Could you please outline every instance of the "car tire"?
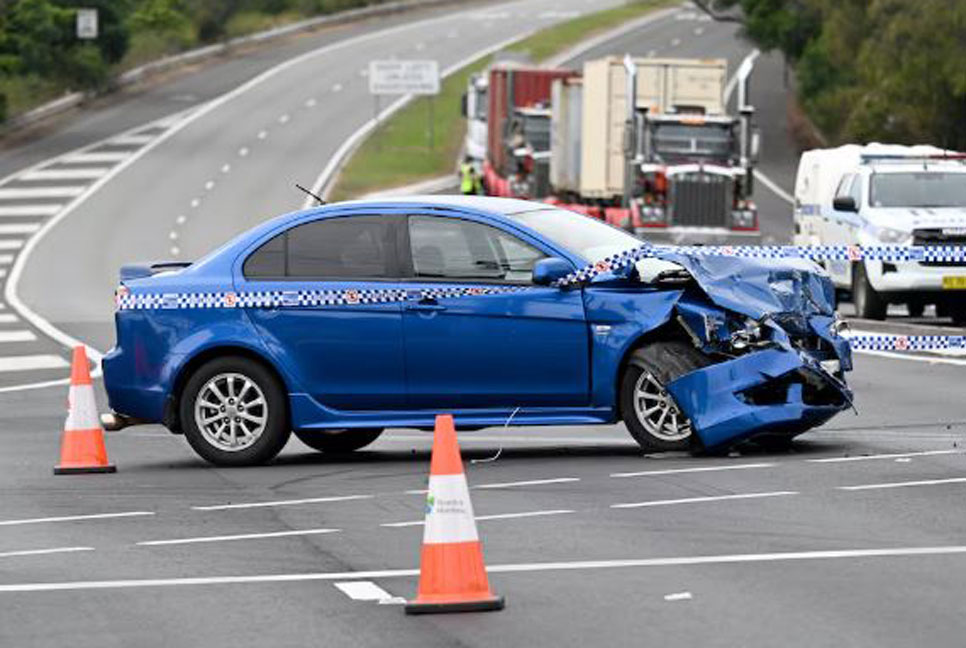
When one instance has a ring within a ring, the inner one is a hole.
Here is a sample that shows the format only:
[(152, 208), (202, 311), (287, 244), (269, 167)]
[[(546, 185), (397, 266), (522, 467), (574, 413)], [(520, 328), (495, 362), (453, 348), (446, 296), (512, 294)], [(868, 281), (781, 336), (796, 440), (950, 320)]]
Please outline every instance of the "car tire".
[(179, 406), (180, 421), (186, 438), (194, 450), (203, 458), (215, 465), (227, 467), (260, 465), (275, 457), (285, 445), (291, 434), (288, 418), (287, 399), (284, 387), (271, 371), (261, 364), (251, 359), (238, 356), (226, 356), (209, 361), (193, 372), (188, 378), (182, 391)]
[(383, 428), (365, 428), (361, 429), (329, 430), (294, 430), (295, 437), (313, 449), (327, 454), (346, 453), (360, 449), (374, 442), (383, 432)]
[(619, 395), (623, 420), (631, 435), (645, 452), (684, 450), (696, 448), (700, 445), (695, 435), (690, 421), (665, 390), (666, 385), (681, 376), (711, 364), (707, 358), (691, 345), (677, 341), (663, 341), (650, 344), (633, 352), (621, 379)]
[(869, 283), (864, 263), (858, 263), (853, 266), (853, 286), (852, 293), (857, 317), (864, 319), (877, 320), (885, 320), (889, 303)]

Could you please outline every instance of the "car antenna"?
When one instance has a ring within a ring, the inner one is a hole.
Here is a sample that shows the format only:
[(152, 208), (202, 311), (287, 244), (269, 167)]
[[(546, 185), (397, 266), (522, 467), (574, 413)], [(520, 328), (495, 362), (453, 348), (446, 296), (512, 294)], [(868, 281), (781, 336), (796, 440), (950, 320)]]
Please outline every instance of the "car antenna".
[(324, 205), (325, 201), (319, 196), (313, 192), (297, 183), (295, 183), (295, 187), (313, 198), (317, 201), (318, 205)]

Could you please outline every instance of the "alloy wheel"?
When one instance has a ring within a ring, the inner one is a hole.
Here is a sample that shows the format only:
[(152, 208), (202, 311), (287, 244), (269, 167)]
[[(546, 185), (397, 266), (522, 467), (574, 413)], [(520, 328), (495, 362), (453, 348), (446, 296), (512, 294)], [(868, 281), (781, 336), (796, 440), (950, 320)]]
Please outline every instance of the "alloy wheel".
[(195, 422), (205, 441), (222, 451), (235, 452), (251, 447), (264, 433), (268, 419), (268, 404), (261, 389), (251, 378), (239, 373), (220, 373), (208, 380), (199, 391), (194, 404)]
[(634, 408), (639, 422), (649, 434), (658, 439), (671, 442), (684, 440), (692, 435), (691, 421), (679, 409), (671, 396), (653, 374), (646, 370), (641, 373), (636, 382), (633, 395)]

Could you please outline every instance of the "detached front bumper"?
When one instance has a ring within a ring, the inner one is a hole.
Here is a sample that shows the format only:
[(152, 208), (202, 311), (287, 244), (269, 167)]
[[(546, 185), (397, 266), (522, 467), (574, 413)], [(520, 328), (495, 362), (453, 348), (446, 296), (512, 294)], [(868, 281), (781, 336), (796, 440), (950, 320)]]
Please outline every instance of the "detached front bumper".
[(708, 449), (729, 445), (763, 433), (795, 435), (823, 423), (851, 404), (852, 394), (843, 384), (814, 366), (808, 366), (794, 350), (764, 349), (692, 372), (673, 381), (666, 387), (680, 408), (688, 415), (704, 447)]

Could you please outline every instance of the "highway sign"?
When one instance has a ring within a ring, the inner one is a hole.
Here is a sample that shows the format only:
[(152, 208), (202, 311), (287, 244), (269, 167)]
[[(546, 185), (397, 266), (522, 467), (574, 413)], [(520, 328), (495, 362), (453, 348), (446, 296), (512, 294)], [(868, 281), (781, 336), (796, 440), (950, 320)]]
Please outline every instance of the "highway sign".
[(81, 39), (97, 39), (99, 30), (98, 27), (98, 10), (82, 8), (77, 10), (76, 19), (76, 29), (77, 37)]
[(426, 95), (435, 95), (439, 93), (440, 83), (438, 64), (436, 60), (374, 60), (369, 62), (369, 81), (370, 93), (377, 95), (409, 94)]

